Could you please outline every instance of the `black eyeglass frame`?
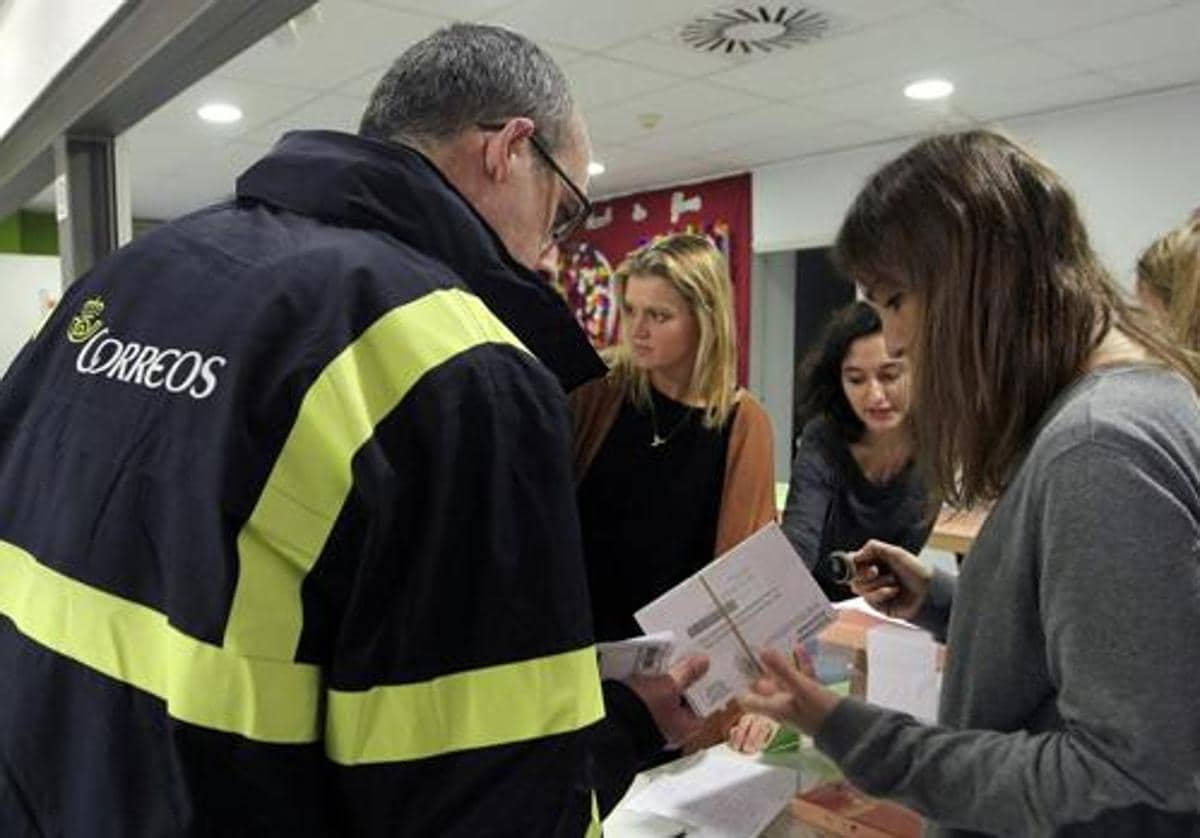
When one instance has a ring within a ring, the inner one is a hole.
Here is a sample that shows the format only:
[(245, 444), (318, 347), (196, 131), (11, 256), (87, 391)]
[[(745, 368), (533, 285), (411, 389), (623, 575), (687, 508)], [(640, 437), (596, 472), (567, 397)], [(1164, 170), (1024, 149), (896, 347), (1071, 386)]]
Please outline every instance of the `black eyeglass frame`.
[[(586, 195), (565, 172), (534, 133), (528, 137), (533, 147), (556, 175), (567, 187), (578, 202), (578, 208), (570, 218), (553, 226), (551, 230), (551, 238), (555, 244), (561, 244), (580, 228), (593, 211), (593, 205)], [(475, 127), (487, 131), (499, 131), (505, 127), (507, 123), (477, 123)]]

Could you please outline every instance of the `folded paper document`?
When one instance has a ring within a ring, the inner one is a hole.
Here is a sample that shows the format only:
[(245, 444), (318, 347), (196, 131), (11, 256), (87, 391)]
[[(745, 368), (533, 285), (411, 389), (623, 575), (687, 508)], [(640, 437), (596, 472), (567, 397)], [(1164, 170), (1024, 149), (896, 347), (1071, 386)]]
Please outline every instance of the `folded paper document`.
[(674, 632), (666, 631), (620, 641), (598, 643), (596, 647), (602, 679), (624, 680), (635, 675), (656, 675), (665, 672), (674, 650)]
[(836, 612), (778, 526), (771, 523), (710, 564), (634, 614), (645, 632), (673, 631), (676, 639), (672, 661), (700, 652), (710, 657), (710, 671), (686, 693), (689, 702), (698, 715), (706, 716), (719, 709), (748, 686), (759, 673), (757, 653), (768, 646), (786, 654), (831, 623)]

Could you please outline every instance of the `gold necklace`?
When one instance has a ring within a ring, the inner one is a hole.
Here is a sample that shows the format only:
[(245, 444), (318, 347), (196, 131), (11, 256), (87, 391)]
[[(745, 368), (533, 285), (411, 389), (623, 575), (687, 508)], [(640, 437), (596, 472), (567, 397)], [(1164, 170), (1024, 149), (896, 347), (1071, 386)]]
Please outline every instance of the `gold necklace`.
[(670, 431), (664, 435), (660, 434), (658, 427), (657, 416), (653, 395), (651, 395), (649, 404), (650, 408), (650, 415), (653, 433), (652, 438), (649, 444), (652, 448), (660, 447), (668, 443), (684, 425), (691, 415), (691, 411), (685, 406), (683, 415)]

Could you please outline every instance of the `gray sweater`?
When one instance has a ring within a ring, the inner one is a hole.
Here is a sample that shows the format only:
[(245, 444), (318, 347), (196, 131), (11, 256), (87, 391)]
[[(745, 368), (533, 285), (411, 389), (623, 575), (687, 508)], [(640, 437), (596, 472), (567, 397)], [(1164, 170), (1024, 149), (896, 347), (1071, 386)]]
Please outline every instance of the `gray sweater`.
[(1200, 836), (1200, 427), (1200, 409), (1189, 385), (1176, 374), (1143, 366), (1096, 371), (1080, 380), (1049, 411), (1023, 463), (986, 522), (957, 579), (937, 574), (920, 623), (949, 642), (938, 726), (854, 700), (843, 700), (818, 732), (815, 743), (865, 792), (898, 800), (928, 816), (932, 835), (991, 833), (1017, 835)]

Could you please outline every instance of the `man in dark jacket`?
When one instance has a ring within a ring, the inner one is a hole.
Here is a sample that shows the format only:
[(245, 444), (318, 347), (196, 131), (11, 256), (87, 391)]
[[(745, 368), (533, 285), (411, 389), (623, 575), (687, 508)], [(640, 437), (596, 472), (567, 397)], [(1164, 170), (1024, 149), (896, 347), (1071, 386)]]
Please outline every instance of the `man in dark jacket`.
[(0, 385), (0, 833), (4, 835), (584, 835), (624, 786), (639, 758), (695, 726), (678, 695), (704, 668), (693, 660), (669, 677), (601, 686), (596, 670), (571, 476), (564, 391), (604, 370), (561, 303), (530, 269), (545, 248), (584, 218), (588, 139), (560, 70), (532, 42), (499, 28), (458, 25), (435, 34), (402, 55), (374, 93), (359, 137), (327, 132), (292, 133), (238, 180), (236, 201), (192, 214), (138, 239), (76, 283)]

